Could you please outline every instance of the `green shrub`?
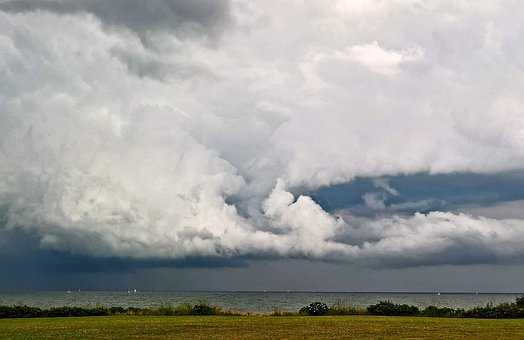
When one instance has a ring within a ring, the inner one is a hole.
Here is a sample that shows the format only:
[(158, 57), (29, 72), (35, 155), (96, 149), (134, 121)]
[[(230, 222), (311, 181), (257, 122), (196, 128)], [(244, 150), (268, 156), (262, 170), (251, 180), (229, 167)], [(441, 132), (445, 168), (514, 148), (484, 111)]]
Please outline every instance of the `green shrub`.
[(109, 308), (109, 313), (113, 315), (116, 314), (124, 314), (126, 313), (126, 309), (122, 307), (116, 306)]
[(176, 305), (175, 311), (175, 315), (191, 315), (192, 313), (193, 307), (191, 304), (187, 303), (184, 303), (177, 306)]
[(367, 312), (372, 315), (398, 316), (414, 316), (419, 314), (419, 310), (418, 307), (405, 304), (395, 304), (390, 301), (381, 301), (377, 304), (368, 306), (367, 308)]
[(464, 317), (477, 318), (524, 318), (524, 307), (521, 307), (516, 303), (507, 304), (509, 303), (504, 303), (496, 306), (489, 304), (484, 307), (478, 307), (465, 311), (463, 314)]
[(132, 315), (161, 315), (165, 316), (186, 315), (241, 315), (230, 311), (222, 311), (220, 308), (211, 306), (203, 302), (193, 305), (187, 304), (182, 304), (175, 307), (168, 304), (162, 305), (157, 308), (141, 308), (131, 307), (127, 308), (119, 307), (97, 307), (93, 308), (65, 306), (61, 307), (53, 307), (49, 309), (43, 309), (26, 306), (0, 306), (0, 318), (46, 317), (70, 317), (93, 316), (98, 316), (119, 315), (123, 314)]
[(216, 312), (218, 312), (217, 308), (215, 308), (211, 306), (206, 303), (200, 302), (192, 307), (191, 314), (192, 315), (210, 315), (219, 314)]
[(74, 317), (87, 316), (105, 316), (110, 315), (109, 310), (103, 307), (89, 308), (75, 307), (71, 307), (65, 306), (63, 307), (54, 307), (46, 311), (43, 311), (43, 316), (52, 317), (71, 317), (76, 316)]
[(320, 302), (313, 302), (307, 306), (303, 307), (299, 310), (299, 314), (303, 315), (314, 316), (318, 316), (327, 315), (329, 310), (328, 306), (324, 303)]
[(128, 307), (126, 311), (126, 314), (131, 315), (143, 315), (145, 309), (138, 308), (134, 307)]
[(420, 311), (422, 316), (433, 317), (460, 317), (464, 313), (464, 309), (455, 309), (447, 307), (428, 306), (424, 310)]
[(167, 304), (164, 304), (160, 306), (154, 311), (156, 315), (169, 316), (177, 315), (176, 314), (176, 308), (171, 305)]
[(34, 317), (38, 317), (42, 316), (42, 311), (40, 308), (25, 306), (0, 306), (0, 318), (17, 318)]

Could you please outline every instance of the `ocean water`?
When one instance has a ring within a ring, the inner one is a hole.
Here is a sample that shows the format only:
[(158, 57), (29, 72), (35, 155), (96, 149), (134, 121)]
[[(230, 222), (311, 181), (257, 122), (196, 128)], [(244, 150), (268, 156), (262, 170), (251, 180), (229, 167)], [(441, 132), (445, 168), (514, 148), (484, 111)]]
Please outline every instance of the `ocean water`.
[(227, 309), (244, 312), (267, 313), (277, 309), (283, 311), (296, 311), (301, 307), (315, 301), (322, 301), (329, 305), (336, 303), (350, 304), (354, 306), (364, 307), (382, 300), (390, 300), (396, 303), (404, 303), (424, 307), (429, 305), (444, 306), (456, 308), (466, 308), (493, 303), (513, 302), (521, 294), (453, 293), (391, 293), (380, 292), (374, 293), (338, 292), (203, 292), (187, 291), (183, 292), (101, 291), (75, 291), (69, 292), (55, 291), (53, 292), (6, 293), (0, 293), (0, 305), (27, 305), (45, 308), (56, 306), (93, 306), (152, 307), (167, 304), (195, 303), (202, 301)]

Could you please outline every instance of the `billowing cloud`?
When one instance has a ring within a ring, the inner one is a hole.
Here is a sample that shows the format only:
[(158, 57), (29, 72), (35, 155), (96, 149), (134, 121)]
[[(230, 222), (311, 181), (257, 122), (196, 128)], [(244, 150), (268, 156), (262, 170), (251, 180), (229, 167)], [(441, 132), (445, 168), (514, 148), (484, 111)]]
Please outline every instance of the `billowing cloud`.
[(346, 230), (347, 236), (344, 242), (352, 243), (357, 249), (355, 255), (359, 260), (368, 261), (372, 264), (402, 266), (419, 265), (486, 263), (494, 263), (521, 260), (524, 252), (520, 244), (524, 236), (522, 220), (498, 220), (482, 217), (474, 218), (469, 215), (439, 212), (433, 212), (428, 214), (416, 214), (411, 217), (397, 217), (373, 219), (363, 219), (355, 222), (353, 226)]
[(135, 32), (143, 38), (147, 38), (149, 34), (165, 31), (182, 36), (187, 35), (202, 34), (213, 37), (220, 33), (228, 23), (230, 19), (229, 0), (200, 0), (196, 1), (186, 0), (151, 0), (147, 1), (137, 0), (114, 0), (110, 1), (98, 0), (38, 0), (34, 1), (20, 0), (5, 0), (0, 3), (0, 10), (12, 13), (23, 13), (35, 11), (47, 11), (60, 14), (89, 13), (94, 15), (107, 25), (126, 28)]
[[(329, 213), (303, 192), (360, 178), (425, 172), (435, 174), (462, 172), (495, 173), (524, 168), (523, 72), (520, 58), (524, 51), (517, 39), (523, 32), (516, 9), (487, 2), (457, 4), (445, 1), (430, 5), (424, 2), (363, 2), (357, 7), (344, 2), (262, 2), (116, 1), (61, 1), (45, 2), (8, 1), (0, 4), (0, 201), (5, 228), (27, 230), (39, 236), (41, 246), (82, 255), (177, 259), (200, 257), (295, 257), (343, 261), (420, 264), (508, 261), (521, 257), (524, 220), (493, 219), (443, 212), (397, 217), (378, 217), (364, 220)], [(382, 178), (374, 181), (380, 195), (403, 195)], [(367, 203), (385, 209), (384, 197), (368, 196)], [(223, 35), (211, 45), (203, 38), (219, 31)]]
[(373, 72), (374, 72), (388, 76), (392, 76), (397, 74), (401, 71), (400, 66), (404, 63), (417, 61), (423, 57), (423, 51), (419, 48), (412, 48), (400, 51), (388, 51), (381, 48), (376, 40), (370, 44), (358, 45), (353, 46), (348, 49), (343, 57), (361, 64)]

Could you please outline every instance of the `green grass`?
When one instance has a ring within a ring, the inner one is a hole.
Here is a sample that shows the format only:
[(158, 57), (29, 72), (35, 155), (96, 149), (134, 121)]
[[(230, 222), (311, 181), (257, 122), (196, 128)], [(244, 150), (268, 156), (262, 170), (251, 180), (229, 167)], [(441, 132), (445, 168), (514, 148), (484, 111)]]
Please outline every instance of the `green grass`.
[(284, 317), (258, 316), (181, 316), (175, 317), (155, 316), (112, 316), (108, 317), (0, 319), (0, 339), (112, 339), (116, 338), (137, 339), (271, 339), (325, 339), (329, 338), (366, 339), (372, 338), (377, 339), (389, 338), (408, 339), (433, 338), (460, 339), (524, 339), (524, 319), (506, 319), (502, 320), (411, 317), (347, 316), (303, 317), (298, 316)]

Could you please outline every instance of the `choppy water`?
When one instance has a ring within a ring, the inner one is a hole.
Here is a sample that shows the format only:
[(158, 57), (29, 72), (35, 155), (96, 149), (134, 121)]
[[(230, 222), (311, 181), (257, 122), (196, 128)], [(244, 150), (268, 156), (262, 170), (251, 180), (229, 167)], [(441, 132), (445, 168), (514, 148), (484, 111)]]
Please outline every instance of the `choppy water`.
[(20, 293), (0, 293), (0, 305), (23, 304), (40, 307), (65, 306), (92, 306), (101, 305), (105, 306), (140, 307), (152, 307), (167, 304), (195, 303), (201, 301), (227, 309), (245, 312), (267, 313), (277, 309), (284, 311), (295, 311), (305, 305), (315, 301), (321, 301), (330, 304), (339, 302), (356, 306), (364, 307), (382, 300), (390, 300), (396, 303), (404, 303), (424, 307), (430, 305), (445, 306), (457, 308), (467, 308), (492, 303), (513, 302), (519, 294), (503, 294), (443, 293), (439, 295), (435, 293), (362, 293), (328, 292), (135, 292), (123, 292), (87, 291), (75, 292), (42, 292)]

